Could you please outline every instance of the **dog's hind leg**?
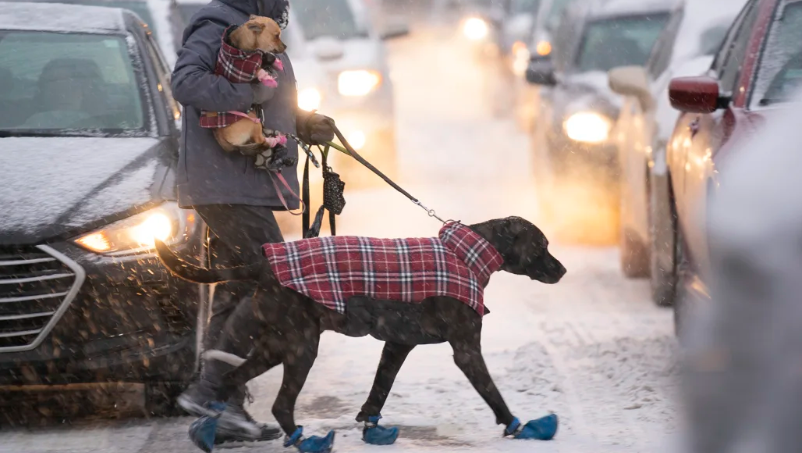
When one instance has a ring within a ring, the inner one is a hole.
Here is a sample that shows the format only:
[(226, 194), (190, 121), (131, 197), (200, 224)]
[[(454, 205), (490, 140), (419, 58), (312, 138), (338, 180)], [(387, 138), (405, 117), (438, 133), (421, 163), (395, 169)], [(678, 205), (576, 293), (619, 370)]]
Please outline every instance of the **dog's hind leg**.
[(493, 381), (489, 373), (482, 355), (480, 343), (478, 335), (471, 334), (449, 341), (453, 349), (455, 363), (466, 376), (476, 390), (493, 411), (496, 417), (496, 423), (508, 426), (512, 423), (514, 418)]
[(408, 355), (415, 346), (387, 342), (383, 349), (381, 358), (369, 396), (355, 420), (361, 422), (368, 421), (369, 417), (379, 415), (386, 401), (395, 379), (400, 369)]

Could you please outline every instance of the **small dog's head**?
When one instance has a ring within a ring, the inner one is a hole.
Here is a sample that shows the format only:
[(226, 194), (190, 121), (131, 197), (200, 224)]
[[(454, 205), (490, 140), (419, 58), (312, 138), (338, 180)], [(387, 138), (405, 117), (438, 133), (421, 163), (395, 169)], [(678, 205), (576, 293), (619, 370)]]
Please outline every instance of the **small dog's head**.
[(260, 50), (265, 52), (274, 53), (283, 53), (287, 47), (281, 39), (281, 30), (278, 24), (274, 20), (267, 17), (251, 15), (247, 22), (232, 32), (230, 36), (230, 41), (233, 46), (241, 50), (248, 51)]
[(524, 275), (544, 283), (551, 284), (559, 282), (566, 272), (565, 268), (548, 250), (549, 242), (543, 233), (532, 223), (519, 217), (510, 217), (503, 219), (493, 220), (470, 227), (493, 245), (503, 258), (504, 263), (500, 269), (518, 275)]

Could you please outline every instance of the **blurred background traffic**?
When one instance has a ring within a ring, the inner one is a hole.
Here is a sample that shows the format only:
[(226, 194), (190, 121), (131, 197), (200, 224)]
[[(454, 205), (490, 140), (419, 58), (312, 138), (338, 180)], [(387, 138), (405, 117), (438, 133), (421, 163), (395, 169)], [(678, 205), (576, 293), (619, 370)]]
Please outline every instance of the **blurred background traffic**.
[[(570, 259), (565, 293), (542, 293), (553, 303), (568, 304), (549, 315), (579, 325), (580, 337), (612, 341), (620, 335), (660, 352), (653, 357), (662, 379), (674, 373), (673, 331), (682, 334), (699, 308), (713, 305), (710, 212), (729, 161), (763, 152), (759, 146), (743, 146), (767, 125), (796, 114), (794, 94), (802, 78), (802, 0), (292, 0), (290, 23), (283, 36), (298, 77), (298, 107), (332, 116), (357, 151), (444, 216), (471, 221), (518, 214), (534, 219)], [(186, 23), (205, 2), (201, 0), (28, 0), (0, 3), (0, 182), (0, 382), (0, 411), (8, 415), (17, 400), (30, 400), (63, 410), (63, 393), (101, 387), (118, 410), (124, 394), (141, 401), (149, 415), (176, 414), (172, 400), (196, 371), (198, 346), (213, 291), (179, 282), (164, 272), (153, 254), (153, 239), (165, 240), (190, 260), (207, 264), (209, 233), (193, 211), (177, 209), (174, 186), (182, 111), (170, 94), (170, 76)], [(331, 164), (347, 183), (341, 234), (384, 236), (432, 235), (436, 226), (351, 158), (336, 154)], [(674, 427), (671, 384), (664, 384), (646, 406), (656, 405), (642, 423)], [(522, 299), (499, 311), (529, 310), (532, 293), (517, 282), (501, 292)], [(618, 320), (621, 333), (576, 314), (587, 308)], [(287, 239), (300, 238), (300, 220), (284, 212), (279, 219)], [(633, 440), (635, 446), (649, 445), (654, 435)], [(321, 366), (331, 374), (343, 370), (325, 361)], [(15, 424), (28, 416), (6, 415), (5, 422)], [(563, 373), (579, 373), (580, 364)], [(555, 346), (547, 354), (564, 354)]]

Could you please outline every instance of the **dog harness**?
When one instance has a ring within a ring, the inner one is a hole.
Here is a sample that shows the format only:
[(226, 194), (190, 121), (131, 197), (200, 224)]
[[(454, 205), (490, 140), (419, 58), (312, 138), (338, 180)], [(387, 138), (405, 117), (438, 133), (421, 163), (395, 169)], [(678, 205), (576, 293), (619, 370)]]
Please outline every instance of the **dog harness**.
[[(251, 83), (257, 80), (259, 71), (262, 67), (265, 54), (259, 50), (246, 52), (236, 48), (228, 43), (228, 35), (238, 27), (233, 26), (226, 29), (222, 38), (222, 42), (215, 68), (215, 74), (223, 77), (233, 83)], [(235, 112), (203, 112), (200, 119), (200, 127), (213, 129), (226, 127), (242, 119), (243, 113)], [(283, 67), (280, 59), (276, 58), (275, 67), (279, 68)]]
[(347, 236), (327, 237), (264, 245), (263, 252), (281, 285), (290, 288), (339, 313), (345, 313), (345, 301), (354, 296), (367, 296), (374, 299), (419, 303), (428, 298), (436, 296), (452, 297), (470, 306), (480, 315), (484, 314), (483, 293), (492, 273), (500, 269), (503, 263), (502, 257), (490, 243), (470, 228), (458, 222), (448, 222), (440, 231), (437, 238), (385, 239)]

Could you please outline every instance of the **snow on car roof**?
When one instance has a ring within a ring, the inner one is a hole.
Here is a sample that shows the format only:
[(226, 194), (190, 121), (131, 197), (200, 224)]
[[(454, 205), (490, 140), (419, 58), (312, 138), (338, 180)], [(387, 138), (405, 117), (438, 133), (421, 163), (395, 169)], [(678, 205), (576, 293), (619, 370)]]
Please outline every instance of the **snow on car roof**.
[(597, 3), (598, 6), (591, 15), (591, 19), (603, 18), (605, 17), (638, 14), (645, 14), (659, 12), (666, 12), (670, 11), (676, 7), (680, 0), (607, 0)]
[(105, 33), (125, 31), (125, 24), (122, 10), (116, 8), (70, 5), (54, 3), (20, 3), (0, 2), (0, 29), (7, 30), (29, 30), (71, 32), (86, 32)]

